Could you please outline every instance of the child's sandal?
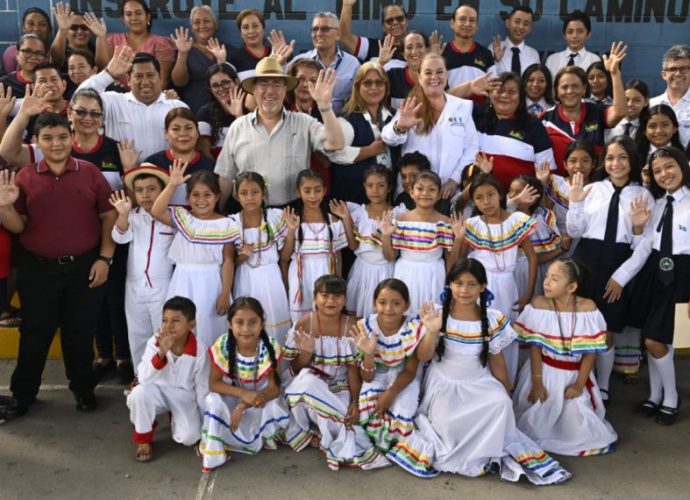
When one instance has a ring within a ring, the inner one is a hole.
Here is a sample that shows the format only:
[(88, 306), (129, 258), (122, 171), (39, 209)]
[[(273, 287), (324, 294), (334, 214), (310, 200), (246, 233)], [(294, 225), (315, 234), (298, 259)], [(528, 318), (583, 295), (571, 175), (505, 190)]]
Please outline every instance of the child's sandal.
[(137, 448), (135, 457), (137, 461), (142, 462), (150, 462), (153, 458), (153, 449), (151, 443), (145, 444), (139, 444)]

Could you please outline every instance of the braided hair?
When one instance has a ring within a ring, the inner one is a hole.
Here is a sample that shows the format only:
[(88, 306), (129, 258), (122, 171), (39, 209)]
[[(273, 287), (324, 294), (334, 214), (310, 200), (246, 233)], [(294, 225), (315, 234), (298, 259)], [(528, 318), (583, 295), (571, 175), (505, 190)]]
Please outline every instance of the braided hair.
[[(266, 228), (267, 241), (270, 243), (273, 238), (272, 228), (268, 222), (266, 202), (267, 187), (263, 176), (253, 171), (246, 171), (237, 175), (234, 180), (235, 197), (237, 197), (239, 190), (241, 184), (245, 182), (253, 182), (259, 186), (263, 194), (261, 205), (262, 213), (262, 220), (265, 224)], [(259, 229), (261, 229), (261, 225), (260, 223)]]
[[(487, 275), (484, 267), (478, 260), (470, 258), (465, 258), (459, 260), (453, 265), (446, 278), (445, 283), (447, 287), (459, 277), (463, 274), (467, 273), (472, 275), (476, 279), (480, 285), (487, 285)], [(481, 327), (482, 337), (482, 350), (480, 354), (480, 360), (482, 367), (486, 366), (488, 361), (490, 336), (489, 335), (489, 325), (487, 311), (487, 290), (486, 287), (479, 297)], [(442, 324), (441, 331), (445, 332), (453, 301), (452, 294), (449, 289), (445, 289), (442, 298)], [(437, 344), (436, 353), (439, 361), (442, 360), (445, 350), (445, 342), (442, 338)]]
[[(227, 317), (229, 325), (233, 318), (238, 311), (242, 309), (248, 309), (254, 312), (261, 319), (262, 325), (259, 340), (267, 350), (273, 370), (272, 374), (277, 385), (280, 386), (280, 378), (279, 369), (274, 348), (266, 331), (264, 325), (264, 310), (260, 302), (252, 297), (237, 297), (229, 309)], [(236, 339), (231, 327), (229, 327), (226, 345), (228, 355), (229, 377), (234, 382), (236, 382), (237, 348), (237, 344)]]
[[(320, 182), (324, 189), (324, 196), (319, 206), (323, 218), (328, 230), (328, 242), (330, 258), (335, 260), (334, 239), (333, 230), (331, 224), (331, 220), (329, 215), (328, 206), (325, 195), (326, 186), (323, 176), (320, 171), (309, 169), (304, 169), (298, 173), (296, 184), (298, 193), (304, 181), (311, 179), (315, 179)], [(303, 220), (304, 203), (300, 196), (297, 201), (295, 210), (295, 214)], [(304, 236), (301, 223), (297, 232), (297, 237), (299, 248), (301, 248)], [(335, 272), (335, 265), (333, 269)]]

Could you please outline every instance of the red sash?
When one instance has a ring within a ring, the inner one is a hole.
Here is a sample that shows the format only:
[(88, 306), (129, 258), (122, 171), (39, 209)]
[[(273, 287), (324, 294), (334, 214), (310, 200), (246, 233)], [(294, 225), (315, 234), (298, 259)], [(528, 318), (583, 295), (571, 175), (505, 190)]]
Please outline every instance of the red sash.
[[(579, 371), (581, 364), (580, 362), (575, 362), (560, 360), (549, 357), (542, 354), (542, 362), (550, 366), (560, 369), (572, 371)], [(594, 409), (596, 409), (596, 405), (594, 396), (593, 392), (594, 384), (589, 376), (586, 383), (586, 387), (589, 393), (591, 403)]]

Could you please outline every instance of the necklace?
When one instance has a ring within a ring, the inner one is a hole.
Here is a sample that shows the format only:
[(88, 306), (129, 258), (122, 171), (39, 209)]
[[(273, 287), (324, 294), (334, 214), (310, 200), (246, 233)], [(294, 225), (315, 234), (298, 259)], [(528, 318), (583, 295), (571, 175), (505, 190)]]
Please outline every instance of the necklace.
[(576, 325), (577, 317), (577, 299), (575, 298), (573, 307), (573, 311), (571, 313), (571, 329), (567, 345), (566, 344), (566, 338), (564, 337), (563, 328), (561, 321), (561, 311), (559, 310), (555, 299), (552, 299), (552, 303), (556, 316), (558, 323), (560, 336), (562, 344), (565, 350), (567, 355), (571, 355), (572, 351), (572, 343)]
[[(256, 251), (252, 250), (252, 254), (247, 258), (246, 262), (251, 268), (255, 268), (261, 266), (261, 245), (262, 233), (263, 217), (262, 217), (259, 224), (258, 231), (258, 240), (254, 248)], [(245, 232), (245, 228), (243, 220), (243, 214), (241, 211), (239, 214), (242, 238), (242, 243), (246, 244)]]
[[(494, 258), (496, 268), (498, 272), (502, 272), (506, 271), (507, 267), (505, 260), (505, 256), (504, 252), (497, 248), (500, 241), (501, 237), (504, 233), (503, 220), (500, 221), (500, 227), (498, 236), (498, 240), (494, 240), (491, 230), (491, 226), (484, 216), (481, 217), (486, 226), (489, 239), (490, 250)], [(501, 214), (502, 217), (502, 211)]]
[[(252, 379), (253, 389), (256, 390), (258, 381), (259, 363), (259, 357), (261, 345), (261, 340), (258, 338), (257, 343), (256, 351), (255, 353), (253, 363), (253, 377)], [(235, 372), (239, 380), (240, 366), (239, 358), (236, 355), (236, 363)]]
[(326, 371), (326, 359), (323, 342), (323, 338), (327, 335), (323, 334), (323, 330), (322, 328), (319, 314), (316, 311), (317, 327), (319, 334), (319, 348), (322, 359), (322, 367), (321, 371), (326, 374), (331, 378), (335, 377), (338, 368), (341, 364), (341, 360), (340, 343), (343, 331), (342, 324), (342, 314), (338, 321), (338, 331), (337, 335), (329, 335), (327, 336), (335, 338), (336, 350), (336, 358), (334, 366), (335, 370), (332, 374)]

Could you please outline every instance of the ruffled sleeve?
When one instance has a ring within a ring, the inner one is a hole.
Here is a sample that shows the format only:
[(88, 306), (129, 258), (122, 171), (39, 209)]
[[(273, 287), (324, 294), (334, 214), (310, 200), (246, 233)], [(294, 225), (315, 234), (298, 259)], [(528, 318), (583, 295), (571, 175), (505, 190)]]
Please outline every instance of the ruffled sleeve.
[(291, 361), (296, 358), (299, 354), (299, 350), (295, 341), (294, 334), (295, 329), (294, 324), (287, 333), (282, 351), (282, 359), (287, 361)]
[(538, 225), (533, 234), (531, 240), (536, 253), (546, 253), (556, 250), (559, 246), (561, 240), (560, 233), (556, 224), (556, 216), (553, 211), (542, 207), (538, 207), (534, 214), (534, 218), (538, 221)]
[(556, 205), (566, 210), (568, 209), (569, 201), (569, 187), (566, 180), (562, 177), (558, 175), (551, 175), (550, 180), (545, 186), (545, 193), (552, 201)]
[(225, 333), (218, 338), (211, 347), (208, 348), (208, 352), (211, 363), (222, 372), (225, 376), (229, 376), (229, 358), (227, 350), (227, 341), (229, 333)]
[(230, 243), (234, 244), (239, 237), (238, 227), (230, 219), (226, 218), (211, 220), (202, 220), (195, 217), (185, 208), (180, 206), (170, 206), (169, 210), (172, 222), (185, 239), (192, 243), (217, 245)]
[(333, 233), (333, 250), (337, 251), (341, 250), (347, 247), (348, 245), (347, 239), (343, 223), (339, 220), (330, 222)]
[(514, 212), (500, 225), (503, 231), (502, 234), (496, 234), (490, 233), (488, 227), (478, 216), (465, 220), (465, 241), (472, 249), (482, 249), (502, 252), (519, 245), (533, 232), (537, 223), (535, 219), (520, 212)]
[[(273, 208), (267, 210), (266, 218), (267, 218), (266, 224), (270, 227), (273, 240), (277, 245), (279, 251), (283, 248), (287, 233), (287, 224), (283, 216), (283, 210)], [(262, 226), (262, 230), (266, 229)]]
[(489, 309), (487, 312), (487, 316), (489, 323), (489, 350), (490, 354), (496, 354), (500, 352), (517, 338), (517, 335), (511, 326), (506, 316), (505, 316), (498, 310)]

